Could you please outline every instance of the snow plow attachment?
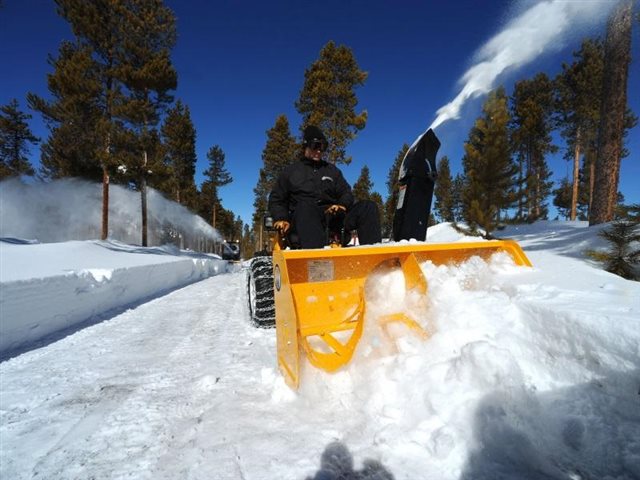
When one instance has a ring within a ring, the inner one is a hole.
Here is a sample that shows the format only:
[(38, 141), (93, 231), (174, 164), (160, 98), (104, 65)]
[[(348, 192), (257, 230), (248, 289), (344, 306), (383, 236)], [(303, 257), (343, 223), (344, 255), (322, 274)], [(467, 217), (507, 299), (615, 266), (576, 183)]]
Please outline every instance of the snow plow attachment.
[[(303, 352), (311, 364), (328, 372), (335, 371), (350, 361), (362, 334), (366, 307), (364, 288), (367, 277), (379, 266), (389, 263), (400, 267), (404, 275), (406, 292), (426, 301), (427, 281), (420, 266), (421, 262), (430, 261), (437, 265), (462, 262), (474, 256), (486, 258), (497, 252), (506, 251), (517, 265), (532, 266), (517, 242), (505, 240), (439, 244), (420, 243), (365, 246), (352, 248), (331, 248), (308, 250), (283, 250), (276, 246), (273, 251), (274, 273), (274, 294), (276, 318), (278, 364), (287, 384), (296, 390), (300, 381), (300, 357)], [(400, 311), (377, 319), (383, 327), (393, 322), (400, 322), (425, 339), (428, 335), (416, 321), (404, 312)]]

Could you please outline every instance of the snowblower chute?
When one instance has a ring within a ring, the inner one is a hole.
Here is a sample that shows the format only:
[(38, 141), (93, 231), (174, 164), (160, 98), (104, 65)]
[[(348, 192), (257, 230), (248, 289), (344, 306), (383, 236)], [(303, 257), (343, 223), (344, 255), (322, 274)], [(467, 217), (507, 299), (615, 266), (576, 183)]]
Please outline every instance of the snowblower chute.
[[(510, 241), (478, 241), (480, 242), (437, 244), (415, 243), (312, 250), (282, 250), (276, 246), (273, 253), (274, 269), (274, 287), (277, 339), (278, 363), (288, 385), (296, 389), (300, 380), (300, 352), (304, 352), (311, 364), (327, 371), (334, 371), (350, 361), (362, 333), (366, 305), (364, 295), (365, 282), (370, 273), (380, 265), (389, 263), (397, 265), (402, 269), (407, 293), (417, 293), (426, 299), (427, 283), (419, 264), (429, 260), (436, 264), (458, 263), (475, 256), (486, 258), (497, 252), (503, 251), (508, 253), (518, 265), (532, 265), (517, 243)], [(402, 311), (378, 319), (380, 323), (400, 322), (424, 337), (428, 335), (415, 320)]]

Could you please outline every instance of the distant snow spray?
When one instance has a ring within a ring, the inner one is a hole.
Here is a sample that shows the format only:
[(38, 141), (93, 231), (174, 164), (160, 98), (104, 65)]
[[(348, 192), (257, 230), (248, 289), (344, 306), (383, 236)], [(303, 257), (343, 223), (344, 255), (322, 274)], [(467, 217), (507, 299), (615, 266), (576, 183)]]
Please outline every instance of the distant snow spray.
[(510, 21), (503, 30), (490, 39), (476, 54), (474, 64), (461, 78), (459, 82), (462, 86), (460, 93), (449, 103), (437, 110), (437, 117), (429, 128), (434, 129), (447, 120), (459, 118), (462, 105), (469, 99), (488, 93), (492, 88), (497, 77), (506, 70), (520, 67), (532, 61), (544, 52), (561, 47), (569, 34), (589, 25), (606, 19), (609, 11), (618, 2), (609, 0), (572, 1), (562, 0), (551, 0), (538, 2)]
[[(14, 237), (38, 240), (42, 242), (54, 242), (100, 238), (102, 191), (102, 185), (78, 179), (64, 179), (26, 184), (17, 179), (2, 180), (0, 191), (0, 237)], [(154, 189), (149, 188), (147, 195), (150, 244), (155, 245), (169, 243), (182, 244), (185, 237), (219, 242), (223, 239), (218, 232), (201, 218), (183, 206), (167, 199)], [(140, 193), (118, 185), (111, 185), (109, 238), (133, 244), (139, 243), (141, 228)]]

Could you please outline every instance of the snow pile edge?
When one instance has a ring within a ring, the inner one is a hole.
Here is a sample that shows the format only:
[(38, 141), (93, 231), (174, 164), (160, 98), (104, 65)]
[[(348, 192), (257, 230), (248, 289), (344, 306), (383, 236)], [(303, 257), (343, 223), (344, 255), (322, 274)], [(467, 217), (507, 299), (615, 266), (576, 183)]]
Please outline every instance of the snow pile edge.
[(2, 283), (0, 299), (0, 355), (4, 356), (57, 332), (77, 325), (105, 314), (111, 310), (121, 308), (149, 299), (215, 275), (227, 272), (227, 261), (214, 259), (191, 258), (160, 263), (109, 270), (88, 269), (61, 275)]

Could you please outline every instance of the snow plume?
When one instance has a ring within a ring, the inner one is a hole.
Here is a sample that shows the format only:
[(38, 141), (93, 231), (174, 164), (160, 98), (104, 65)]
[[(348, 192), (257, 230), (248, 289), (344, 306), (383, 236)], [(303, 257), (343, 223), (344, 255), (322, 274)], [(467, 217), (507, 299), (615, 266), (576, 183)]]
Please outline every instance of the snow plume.
[(497, 77), (507, 69), (520, 67), (530, 62), (547, 50), (560, 48), (570, 33), (597, 21), (606, 19), (609, 10), (617, 2), (609, 0), (574, 1), (560, 0), (550, 0), (537, 3), (509, 22), (504, 29), (488, 41), (476, 54), (474, 64), (462, 77), (459, 83), (463, 85), (462, 90), (451, 102), (438, 109), (436, 118), (429, 128), (435, 128), (447, 120), (459, 118), (462, 105), (469, 99), (488, 93), (493, 87)]
[[(25, 184), (16, 179), (0, 182), (0, 237), (14, 237), (28, 239), (36, 239), (41, 242), (55, 242), (71, 240), (82, 240), (100, 238), (102, 221), (102, 185), (77, 179), (63, 179), (45, 183)], [(222, 241), (220, 234), (202, 219), (183, 206), (165, 198), (158, 192), (150, 188), (148, 192), (148, 204), (149, 246), (173, 243), (181, 247), (194, 247), (199, 242)], [(109, 238), (132, 244), (139, 244), (141, 239), (141, 204), (140, 193), (112, 184), (110, 188), (109, 221)]]

